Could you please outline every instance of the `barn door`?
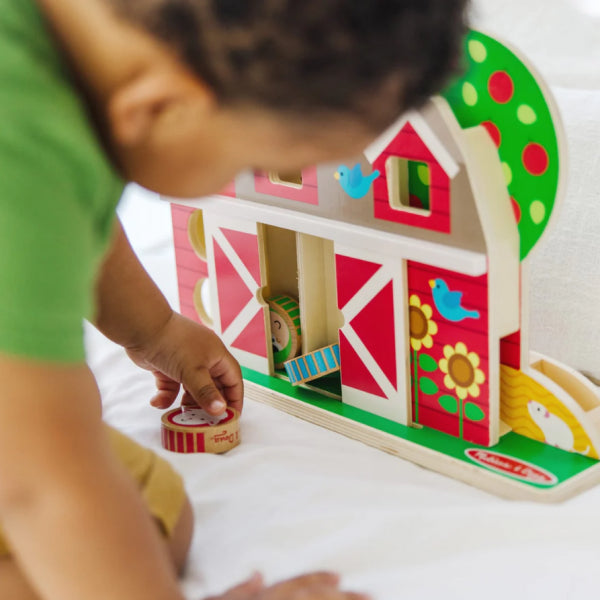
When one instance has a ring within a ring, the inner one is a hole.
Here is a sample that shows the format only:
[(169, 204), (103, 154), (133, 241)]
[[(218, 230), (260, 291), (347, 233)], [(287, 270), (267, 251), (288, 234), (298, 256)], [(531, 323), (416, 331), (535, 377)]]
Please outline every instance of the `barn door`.
[(336, 244), (335, 249), (338, 307), (343, 314), (344, 324), (339, 333), (342, 391), (343, 402), (406, 425), (408, 416), (409, 383), (407, 379), (406, 366), (407, 347), (406, 316), (404, 308), (405, 284), (405, 266), (402, 260), (368, 253)]
[(257, 226), (256, 222), (207, 213), (205, 215), (205, 230), (211, 287), (211, 307), (214, 317), (215, 329), (236, 358), (242, 365), (265, 374), (269, 373), (268, 354), (266, 340), (265, 318), (268, 318), (267, 306), (259, 301), (261, 284), (261, 273)]

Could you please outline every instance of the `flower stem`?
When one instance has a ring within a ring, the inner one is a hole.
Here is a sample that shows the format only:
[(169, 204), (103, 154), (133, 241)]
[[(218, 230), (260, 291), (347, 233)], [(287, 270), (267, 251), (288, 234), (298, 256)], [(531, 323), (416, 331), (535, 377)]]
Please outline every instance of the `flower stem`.
[(414, 390), (415, 406), (414, 419), (415, 423), (419, 423), (419, 393), (418, 370), (418, 355), (416, 350), (413, 350), (413, 382)]

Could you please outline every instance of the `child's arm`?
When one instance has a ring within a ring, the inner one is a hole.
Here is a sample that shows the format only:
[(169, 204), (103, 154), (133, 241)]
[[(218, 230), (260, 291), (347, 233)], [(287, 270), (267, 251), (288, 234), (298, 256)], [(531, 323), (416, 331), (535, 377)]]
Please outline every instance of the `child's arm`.
[(91, 600), (95, 599), (130, 600), (182, 600), (173, 568), (157, 529), (132, 482), (110, 453), (100, 418), (101, 406), (94, 378), (85, 365), (64, 366), (0, 356), (0, 379), (2, 386), (0, 401), (0, 521), (21, 567), (43, 600)]
[[(159, 391), (153, 403), (157, 406), (166, 407), (173, 403), (181, 382), (187, 391), (187, 400), (196, 402), (210, 410), (210, 403), (216, 399), (224, 400), (241, 411), (243, 390), (239, 366), (213, 332), (173, 312), (161, 293), (142, 267), (130, 246), (119, 223), (111, 250), (105, 260), (97, 286), (99, 310), (96, 320), (97, 327), (112, 340), (124, 346), (132, 358), (141, 366), (156, 372)], [(232, 589), (214, 600), (292, 600), (297, 597), (306, 600), (364, 600), (366, 596), (339, 591), (339, 579), (333, 574), (314, 573), (296, 578), (265, 588), (259, 578), (255, 578)], [(215, 408), (213, 412), (222, 412), (221, 408)]]
[(210, 412), (220, 414), (224, 409), (223, 400), (241, 411), (243, 400), (243, 384), (239, 366), (220, 340), (211, 330), (173, 312), (165, 298), (140, 264), (127, 239), (119, 222), (111, 248), (105, 259), (97, 284), (98, 312), (94, 323), (107, 337), (125, 347), (133, 360), (139, 365), (155, 372), (159, 392), (153, 401), (154, 405), (165, 409), (175, 400), (181, 382), (187, 392), (185, 400), (194, 401)]

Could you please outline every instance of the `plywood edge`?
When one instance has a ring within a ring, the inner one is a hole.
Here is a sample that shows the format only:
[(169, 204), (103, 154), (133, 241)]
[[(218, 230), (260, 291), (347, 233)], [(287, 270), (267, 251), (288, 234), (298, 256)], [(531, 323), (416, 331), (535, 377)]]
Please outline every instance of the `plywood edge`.
[(425, 447), (340, 416), (266, 388), (249, 381), (245, 381), (245, 394), (246, 398), (278, 409), (298, 418), (320, 426), (388, 453), (410, 461), (425, 468), (442, 474), (492, 494), (511, 500), (535, 501), (542, 503), (554, 503), (564, 501), (600, 483), (600, 463), (550, 489), (536, 488), (497, 474), (484, 468), (445, 455)]
[(588, 418), (586, 410), (579, 404), (578, 400), (569, 393), (570, 389), (561, 387), (561, 382), (551, 378), (548, 374), (541, 370), (536, 369), (533, 365), (521, 371), (526, 375), (555, 397), (573, 416), (577, 421), (588, 437), (596, 452), (600, 453), (600, 433), (592, 421)]
[(553, 381), (569, 394), (581, 407), (586, 412), (600, 407), (600, 396), (597, 387), (589, 380), (576, 370), (552, 358), (536, 352), (530, 352), (530, 367), (540, 372)]
[(332, 241), (307, 234), (297, 233), (297, 275), (299, 295), (300, 315), (302, 330), (302, 355), (338, 342), (338, 331), (342, 324), (342, 317), (337, 306), (337, 297), (334, 250), (334, 245)]

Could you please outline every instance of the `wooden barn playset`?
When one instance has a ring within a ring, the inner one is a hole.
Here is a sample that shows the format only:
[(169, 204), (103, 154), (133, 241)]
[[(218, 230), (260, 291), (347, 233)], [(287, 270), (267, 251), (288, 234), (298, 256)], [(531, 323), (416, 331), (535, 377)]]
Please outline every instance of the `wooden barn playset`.
[(576, 371), (529, 350), (528, 258), (556, 214), (564, 191), (565, 147), (559, 116), (547, 88), (520, 56), (493, 38), (472, 30), (465, 40), (465, 68), (462, 76), (420, 110), (406, 113), (363, 152), (342, 164), (322, 164), (296, 173), (244, 172), (219, 196), (171, 205), (182, 314), (214, 327), (244, 368), (246, 396), (503, 496), (550, 501), (563, 499), (600, 480), (600, 401), (595, 387)]

